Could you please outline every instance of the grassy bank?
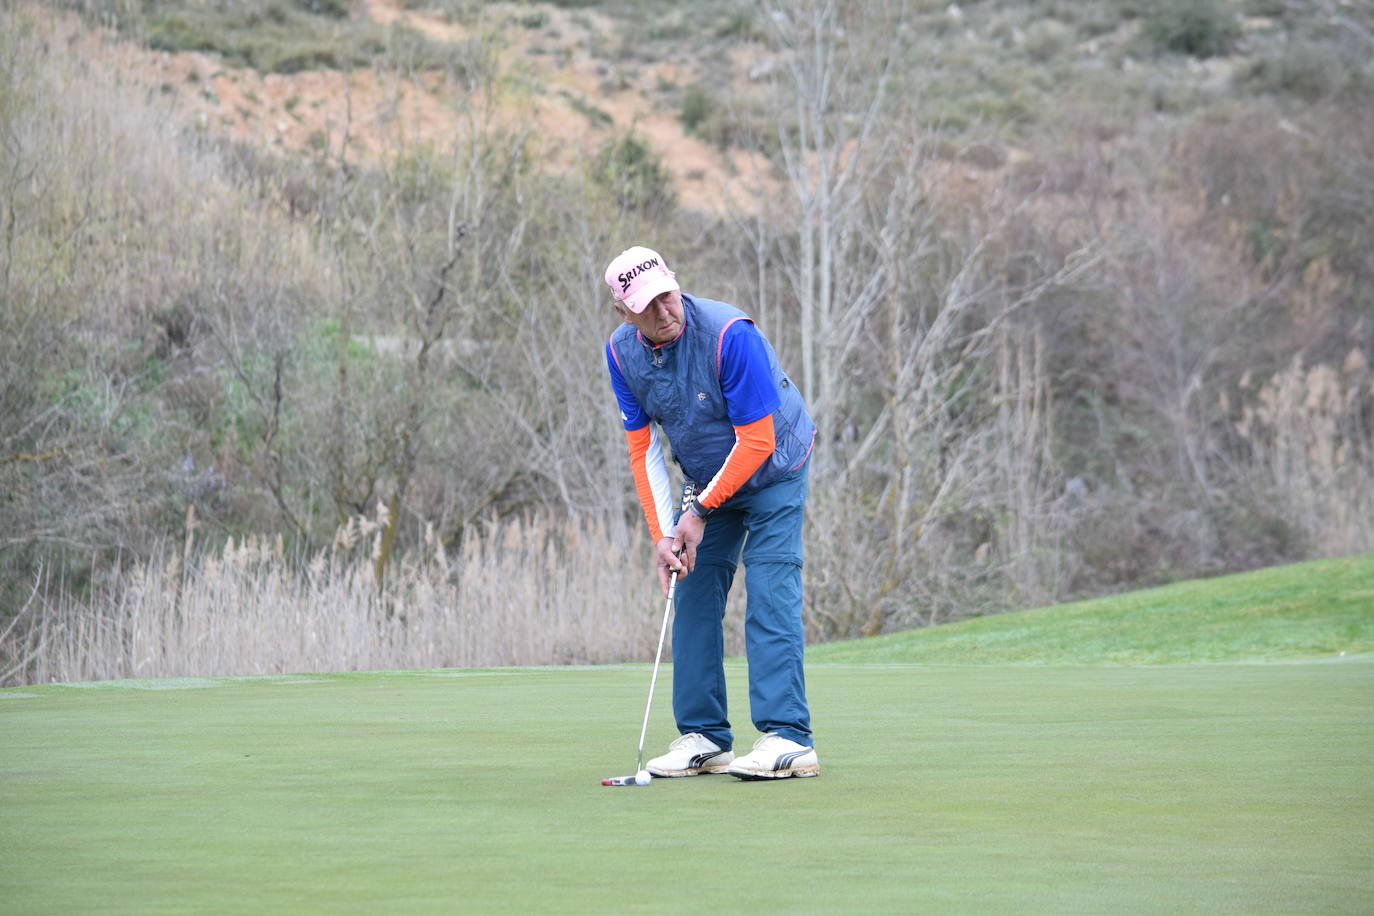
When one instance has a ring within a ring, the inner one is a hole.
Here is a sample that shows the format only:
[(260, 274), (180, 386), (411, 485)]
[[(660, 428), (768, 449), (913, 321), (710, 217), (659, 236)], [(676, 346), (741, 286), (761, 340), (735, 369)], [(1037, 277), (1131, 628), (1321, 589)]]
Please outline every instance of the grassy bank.
[(1212, 579), (1195, 580), (1108, 598), (983, 618), (862, 640), (816, 646), (807, 651), (815, 661), (908, 662), (943, 664), (1163, 664), (1301, 659), (1374, 653), (1374, 555), (1302, 563)]

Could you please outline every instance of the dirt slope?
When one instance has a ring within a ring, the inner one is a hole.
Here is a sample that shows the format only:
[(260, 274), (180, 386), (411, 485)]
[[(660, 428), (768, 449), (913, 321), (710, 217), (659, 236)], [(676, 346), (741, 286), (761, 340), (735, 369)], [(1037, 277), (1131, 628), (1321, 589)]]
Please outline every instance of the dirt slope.
[[(653, 145), (674, 177), (683, 206), (722, 213), (728, 196), (744, 196), (733, 176), (750, 169), (747, 155), (736, 150), (728, 154), (684, 132), (676, 109), (656, 87), (686, 85), (699, 76), (672, 61), (616, 66), (614, 45), (619, 41), (612, 24), (594, 10), (569, 11), (550, 5), (489, 4), (484, 10), (505, 47), (499, 59), (498, 99), (485, 99), (443, 73), (404, 74), (379, 66), (345, 72), (326, 70), (277, 75), (228, 66), (216, 55), (194, 52), (171, 53), (141, 48), (106, 31), (89, 29), (73, 16), (36, 9), (67, 42), (81, 46), (85, 57), (113, 70), (112, 78), (145, 86), (175, 113), (201, 130), (264, 147), (337, 156), (342, 145), (349, 161), (372, 162), (415, 148), (442, 149), (483, 124), (532, 126), (544, 157), (569, 165), (590, 154), (609, 138), (632, 129)], [(466, 42), (472, 34), (432, 13), (403, 9), (399, 0), (366, 0), (367, 15), (382, 25), (399, 21), (438, 42)], [(547, 24), (536, 31), (519, 26), (515, 12), (527, 17), (534, 8)], [(732, 52), (742, 73), (751, 51), (746, 48)]]

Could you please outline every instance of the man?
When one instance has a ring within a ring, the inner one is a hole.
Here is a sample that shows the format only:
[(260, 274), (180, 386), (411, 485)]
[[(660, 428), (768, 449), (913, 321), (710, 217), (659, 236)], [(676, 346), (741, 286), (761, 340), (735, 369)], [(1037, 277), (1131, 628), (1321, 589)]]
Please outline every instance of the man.
[[(680, 737), (647, 767), (661, 778), (727, 773), (747, 780), (819, 775), (803, 676), (801, 537), (809, 458), (816, 430), (798, 390), (779, 367), (772, 347), (743, 312), (725, 303), (684, 294), (659, 253), (635, 246), (617, 256), (604, 273), (623, 323), (606, 347), (609, 372), (627, 436), (635, 484), (655, 547), (658, 578), (666, 595), (671, 571), (679, 572), (673, 628), (673, 709)], [(734, 757), (723, 662), (723, 621), (727, 597), (741, 553), (747, 570), (745, 631), (752, 721), (762, 734), (747, 756)], [(681, 511), (677, 514), (658, 430), (666, 434), (685, 479)]]

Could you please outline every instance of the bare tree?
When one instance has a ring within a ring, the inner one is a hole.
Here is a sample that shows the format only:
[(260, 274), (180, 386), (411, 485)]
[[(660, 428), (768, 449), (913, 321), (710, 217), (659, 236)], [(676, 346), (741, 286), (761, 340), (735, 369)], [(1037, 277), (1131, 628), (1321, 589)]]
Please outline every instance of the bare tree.
[[(776, 154), (788, 191), (785, 209), (764, 209), (760, 218), (796, 228), (778, 246), (782, 269), (798, 308), (801, 386), (819, 428), (829, 437), (849, 402), (844, 368), (859, 342), (863, 322), (880, 304), (879, 291), (889, 285), (884, 264), (861, 247), (865, 192), (896, 151), (881, 129), (905, 23), (905, 4), (843, 4), (835, 0), (804, 0), (794, 3), (764, 3), (762, 22), (783, 63), (773, 77), (777, 118)], [(818, 456), (818, 473), (827, 473), (825, 451)], [(767, 236), (760, 231), (754, 244), (763, 244)]]

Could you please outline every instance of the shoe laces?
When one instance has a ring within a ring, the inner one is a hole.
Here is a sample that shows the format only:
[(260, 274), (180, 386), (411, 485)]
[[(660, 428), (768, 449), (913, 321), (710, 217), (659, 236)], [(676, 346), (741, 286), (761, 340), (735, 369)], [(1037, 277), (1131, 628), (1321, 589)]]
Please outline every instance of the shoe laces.
[(758, 751), (767, 749), (769, 745), (779, 742), (792, 743), (777, 733), (770, 732), (764, 734), (756, 740), (753, 746), (753, 750)]
[(693, 732), (684, 734), (670, 743), (670, 749), (677, 750), (689, 746), (697, 742), (708, 742), (709, 740), (703, 734)]

